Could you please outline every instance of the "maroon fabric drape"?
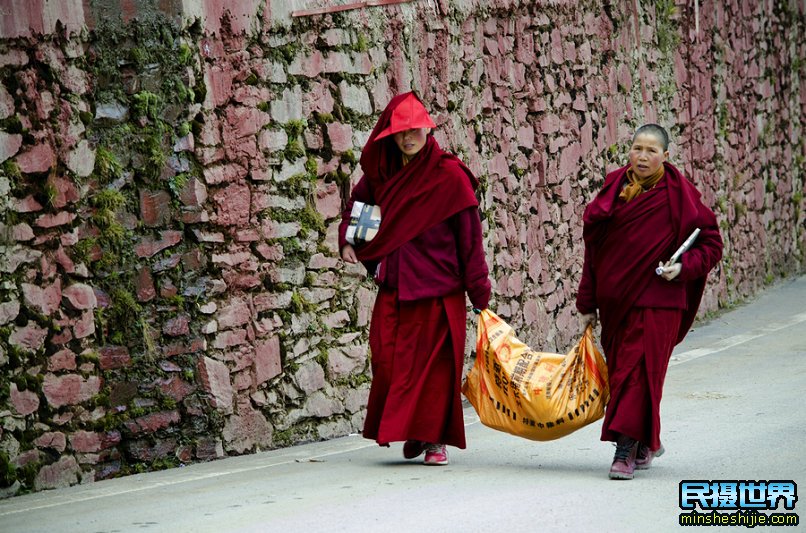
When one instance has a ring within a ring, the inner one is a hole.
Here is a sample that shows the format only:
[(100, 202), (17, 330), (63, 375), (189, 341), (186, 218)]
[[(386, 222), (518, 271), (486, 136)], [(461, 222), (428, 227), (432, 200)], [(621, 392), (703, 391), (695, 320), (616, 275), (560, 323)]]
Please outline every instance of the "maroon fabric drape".
[(479, 205), (474, 192), (479, 183), (471, 172), (457, 157), (442, 150), (432, 135), (428, 137), (426, 144), (413, 160), (403, 167), (400, 152), (391, 136), (375, 142), (375, 137), (388, 126), (394, 109), (409, 93), (405, 93), (392, 99), (380, 117), (361, 155), (360, 163), (372, 196), (381, 209), (381, 225), (378, 233), (372, 241), (356, 248), (357, 257), (364, 262), (382, 259), (405, 243), (464, 209)]
[(371, 362), (373, 378), (363, 433), (364, 437), (375, 440), (382, 446), (395, 441), (415, 440), (449, 445), (464, 449), (466, 445), (460, 393), (464, 348), (466, 313), (464, 294), (458, 293), (444, 297), (410, 301), (399, 301), (395, 290), (381, 288), (377, 296), (370, 327)]
[[(699, 226), (701, 233), (695, 246), (699, 250), (687, 252), (697, 263), (687, 264), (685, 255), (681, 275), (676, 283), (685, 283), (687, 303), (677, 335), (677, 343), (683, 339), (695, 318), (704, 289), (707, 273), (721, 258), (722, 243), (715, 216), (712, 211), (702, 204), (699, 191), (672, 165), (664, 162), (666, 170), (663, 180), (665, 187), (658, 191), (650, 190), (628, 203), (620, 202), (618, 198), (628, 165), (609, 174), (601, 191), (585, 210), (583, 236), (586, 247), (586, 259), (590, 261), (595, 281), (585, 279), (594, 286), (595, 295), (586, 295), (581, 284), (578, 306), (581, 310), (589, 305), (599, 309), (604, 346), (610, 344), (609, 338), (623, 321), (653, 277), (659, 260), (666, 260), (665, 253), (676, 248)], [(592, 299), (595, 303), (580, 303)]]
[(612, 336), (610, 345), (605, 345), (607, 359), (610, 394), (602, 429), (601, 439), (605, 441), (617, 441), (620, 435), (626, 435), (641, 442), (654, 451), (660, 449), (660, 405), (669, 359), (676, 342), (682, 316), (681, 309), (635, 308), (624, 317), (624, 322)]

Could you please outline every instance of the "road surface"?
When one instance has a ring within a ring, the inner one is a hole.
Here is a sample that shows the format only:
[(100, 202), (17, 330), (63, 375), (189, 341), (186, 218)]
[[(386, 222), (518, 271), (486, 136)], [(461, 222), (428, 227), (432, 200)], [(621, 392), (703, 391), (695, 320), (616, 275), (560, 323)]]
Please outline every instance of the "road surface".
[[(662, 406), (663, 438), (667, 453), (632, 481), (612, 481), (606, 478), (614, 447), (599, 441), (600, 421), (558, 441), (538, 443), (512, 437), (481, 426), (471, 408), (465, 410), (469, 449), (451, 451), (451, 465), (433, 468), (402, 459), (400, 443), (384, 449), (356, 436), (35, 494), (0, 501), (0, 532), (281, 532), (380, 532), (661, 531), (679, 531), (679, 483), (683, 480), (793, 480), (806, 490), (806, 407), (806, 276), (780, 283), (751, 302), (693, 330), (675, 352), (667, 378)], [(802, 516), (806, 500), (793, 511)]]

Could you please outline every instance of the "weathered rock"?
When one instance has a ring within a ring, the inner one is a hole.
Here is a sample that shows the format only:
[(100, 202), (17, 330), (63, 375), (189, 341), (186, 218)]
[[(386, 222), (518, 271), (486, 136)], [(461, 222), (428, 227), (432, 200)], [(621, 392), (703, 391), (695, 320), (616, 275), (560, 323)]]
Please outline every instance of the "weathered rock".
[(96, 108), (95, 119), (101, 121), (107, 121), (113, 123), (121, 123), (126, 121), (128, 116), (128, 108), (124, 105), (117, 101), (99, 103)]
[(105, 346), (100, 348), (99, 353), (99, 365), (102, 370), (107, 370), (128, 367), (131, 363), (131, 359), (128, 348), (124, 346)]
[(269, 380), (277, 376), (282, 372), (281, 363), (281, 350), (279, 337), (273, 336), (268, 339), (256, 342), (255, 347), (254, 372), (255, 380), (255, 385), (259, 386)]
[(93, 288), (87, 284), (79, 283), (73, 283), (62, 291), (61, 296), (66, 299), (72, 309), (83, 310), (97, 308), (97, 299)]
[(19, 391), (16, 384), (12, 382), (9, 387), (10, 393), (11, 404), (17, 414), (24, 416), (34, 413), (38, 410), (40, 402), (38, 395), (32, 391)]
[(118, 431), (104, 432), (93, 432), (81, 430), (70, 435), (69, 440), (71, 449), (77, 452), (84, 453), (91, 453), (100, 451), (116, 445), (121, 442), (121, 435)]
[(212, 406), (226, 413), (231, 413), (233, 408), (233, 391), (230, 379), (229, 371), (225, 364), (207, 357), (203, 357), (198, 364), (198, 373), (202, 387), (210, 396)]
[(10, 134), (4, 131), (0, 131), (0, 164), (18, 153), (22, 145), (22, 135), (16, 134)]
[(140, 189), (140, 216), (143, 223), (147, 226), (152, 227), (165, 226), (171, 221), (171, 199), (170, 194), (166, 191), (155, 191), (144, 189)]
[(295, 381), (298, 387), (306, 394), (310, 394), (323, 388), (326, 383), (324, 370), (316, 361), (309, 361), (301, 366), (294, 376)]
[(40, 327), (32, 321), (28, 321), (26, 325), (22, 327), (15, 327), (8, 338), (8, 342), (14, 346), (21, 349), (34, 352), (38, 350), (44, 345), (44, 341), (47, 336), (48, 332), (45, 328)]
[(42, 467), (35, 478), (34, 485), (35, 490), (39, 490), (52, 489), (66, 487), (77, 483), (80, 472), (80, 468), (76, 460), (73, 456), (63, 456), (55, 463)]
[(226, 449), (239, 453), (253, 450), (257, 447), (257, 451), (268, 448), (272, 442), (272, 427), (261, 413), (251, 407), (247, 401), (238, 404), (238, 413), (228, 418), (223, 430), (222, 435), (226, 445)]
[(76, 370), (76, 354), (72, 351), (68, 349), (63, 349), (50, 356), (47, 369), (51, 372), (56, 372), (62, 370)]
[(20, 307), (20, 303), (16, 299), (11, 301), (5, 302), (0, 303), (0, 326), (8, 323), (12, 321), (19, 315)]
[(67, 443), (65, 434), (61, 432), (45, 432), (34, 440), (34, 444), (39, 448), (48, 449), (52, 449), (60, 453), (65, 451)]
[(24, 300), (27, 305), (36, 309), (45, 316), (49, 316), (55, 312), (59, 307), (62, 297), (61, 280), (57, 279), (53, 284), (43, 287), (36, 285), (25, 283), (21, 284), (22, 288)]
[(49, 405), (53, 407), (60, 407), (66, 405), (76, 405), (90, 399), (99, 392), (101, 385), (101, 379), (97, 376), (90, 376), (86, 378), (76, 374), (70, 374), (59, 376), (49, 373), (45, 375), (43, 385), (43, 391)]
[(160, 429), (166, 428), (180, 421), (180, 416), (179, 412), (175, 410), (152, 413), (135, 419), (126, 421), (124, 424), (127, 430), (133, 434), (152, 433)]
[(251, 319), (251, 313), (248, 302), (242, 298), (234, 298), (226, 305), (220, 308), (217, 318), (218, 323), (221, 329), (228, 329), (241, 326), (248, 323)]

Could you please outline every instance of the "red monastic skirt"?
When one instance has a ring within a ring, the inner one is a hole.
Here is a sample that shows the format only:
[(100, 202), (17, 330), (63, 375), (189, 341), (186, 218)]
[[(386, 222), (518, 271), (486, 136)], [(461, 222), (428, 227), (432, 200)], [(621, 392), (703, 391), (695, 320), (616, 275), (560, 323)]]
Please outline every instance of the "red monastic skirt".
[(466, 314), (464, 293), (413, 301), (399, 301), (397, 291), (380, 287), (374, 307), (370, 329), (371, 366), (373, 375), (363, 436), (384, 445), (397, 441), (414, 440), (451, 445), (463, 449), (466, 445), (460, 392), (464, 353)]
[(613, 335), (610, 346), (604, 346), (609, 375), (610, 397), (606, 410), (601, 439), (605, 441), (617, 441), (621, 433), (641, 442), (654, 451), (660, 448), (660, 405), (663, 386), (670, 357), (676, 341), (682, 317), (682, 309), (633, 308), (626, 316), (618, 331)]

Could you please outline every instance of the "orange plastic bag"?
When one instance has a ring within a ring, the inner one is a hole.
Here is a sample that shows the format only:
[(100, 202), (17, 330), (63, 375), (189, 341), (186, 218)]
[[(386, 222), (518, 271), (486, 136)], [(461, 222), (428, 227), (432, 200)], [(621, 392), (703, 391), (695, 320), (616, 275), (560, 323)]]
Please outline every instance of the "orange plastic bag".
[(592, 329), (588, 328), (579, 343), (567, 355), (535, 352), (515, 337), (512, 328), (493, 312), (484, 309), (479, 316), (476, 360), (463, 385), (462, 391), (476, 410), (482, 423), (492, 428), (526, 438), (541, 441), (557, 439), (601, 418), (609, 397), (607, 369), (604, 359), (593, 343)]

